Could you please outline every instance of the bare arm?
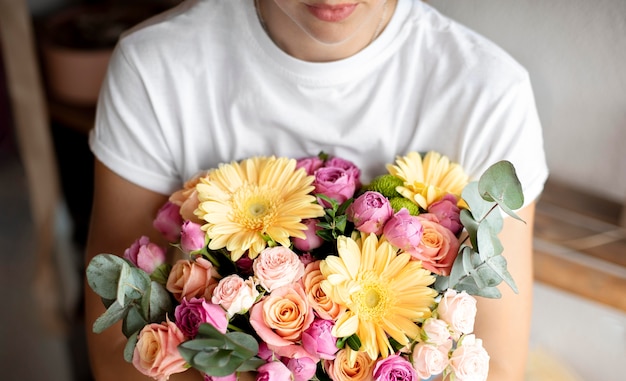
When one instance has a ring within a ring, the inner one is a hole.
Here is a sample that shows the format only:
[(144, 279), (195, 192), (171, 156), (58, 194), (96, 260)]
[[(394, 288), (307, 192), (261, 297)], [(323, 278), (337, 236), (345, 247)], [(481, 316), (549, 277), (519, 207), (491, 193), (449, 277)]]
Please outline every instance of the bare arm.
[[(142, 235), (148, 235), (153, 242), (164, 243), (158, 233), (152, 226), (152, 222), (158, 210), (168, 198), (163, 195), (155, 193), (128, 182), (111, 171), (99, 162), (96, 162), (95, 173), (95, 187), (93, 208), (86, 254), (87, 264), (95, 254), (108, 253), (121, 255), (131, 243)], [(122, 333), (120, 323), (99, 334), (94, 334), (91, 329), (93, 323), (105, 310), (100, 298), (86, 285), (85, 298), (87, 338), (91, 364), (95, 379), (101, 381), (150, 380), (150, 378), (144, 377), (130, 364), (123, 359), (123, 351), (126, 341)], [(171, 376), (170, 381), (187, 380), (202, 380), (200, 374), (192, 369), (181, 374)]]

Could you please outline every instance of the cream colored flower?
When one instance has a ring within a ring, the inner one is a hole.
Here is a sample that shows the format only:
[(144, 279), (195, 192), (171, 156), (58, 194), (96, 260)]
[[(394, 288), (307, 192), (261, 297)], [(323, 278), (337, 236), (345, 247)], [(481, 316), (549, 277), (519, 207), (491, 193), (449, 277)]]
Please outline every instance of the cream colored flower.
[(200, 179), (200, 183), (196, 187), (199, 203), (196, 215), (205, 222), (203, 227), (210, 239), (209, 248), (213, 250), (225, 248), (230, 252), (232, 260), (238, 260), (247, 250), (250, 257), (254, 258), (267, 246), (267, 242), (271, 241), (289, 247), (291, 237), (303, 238), (306, 227), (301, 221), (308, 218), (315, 218), (323, 215), (323, 208), (315, 202), (315, 197), (309, 193), (315, 188), (311, 185), (314, 179), (301, 169), (296, 170), (296, 161), (292, 159), (271, 157), (254, 157), (243, 161), (220, 165), (209, 177)]

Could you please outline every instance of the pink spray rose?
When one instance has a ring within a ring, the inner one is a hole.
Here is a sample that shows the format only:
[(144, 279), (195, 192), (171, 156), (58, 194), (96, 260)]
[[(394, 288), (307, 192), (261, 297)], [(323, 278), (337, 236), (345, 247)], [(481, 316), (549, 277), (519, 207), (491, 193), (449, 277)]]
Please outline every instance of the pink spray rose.
[(399, 211), (388, 220), (383, 229), (383, 234), (391, 244), (408, 253), (413, 256), (417, 249), (421, 241), (423, 232), (423, 227), (420, 221), (416, 216), (412, 216), (406, 208), (403, 208)]
[(300, 260), (297, 254), (288, 248), (281, 246), (276, 246), (262, 250), (258, 256), (254, 261), (253, 266), (255, 276), (257, 277), (260, 285), (270, 292), (277, 288), (290, 284), (300, 279), (304, 274), (304, 265)]
[(422, 342), (418, 343), (413, 349), (411, 357), (413, 366), (417, 374), (420, 379), (427, 379), (434, 375), (441, 374), (449, 364), (449, 352), (452, 347), (452, 340), (450, 340), (441, 345), (430, 344)]
[(220, 280), (217, 286), (213, 291), (212, 302), (220, 305), (227, 311), (227, 315), (231, 317), (239, 313), (245, 313), (255, 302), (259, 295), (256, 285), (252, 279), (245, 280), (235, 273)]
[(421, 241), (416, 251), (412, 254), (413, 258), (417, 259), (422, 261), (422, 266), (427, 269), (436, 274), (445, 276), (449, 275), (453, 264), (457, 256), (460, 245), (459, 240), (451, 231), (440, 224), (432, 214), (423, 214), (417, 217), (421, 223), (424, 229)]
[[(353, 196), (356, 190), (356, 179), (344, 169), (336, 167), (322, 167), (316, 171), (313, 185), (315, 186), (314, 194), (321, 194), (335, 200), (340, 204), (344, 202)], [(325, 201), (318, 198), (320, 204), (326, 207), (331, 206)]]
[(355, 181), (356, 186), (358, 189), (361, 185), (360, 180), (360, 171), (359, 167), (352, 162), (348, 160), (338, 157), (332, 157), (324, 163), (324, 167), (340, 168), (345, 170)]
[(302, 333), (302, 345), (308, 353), (319, 356), (319, 358), (329, 360), (335, 358), (335, 354), (339, 348), (336, 347), (337, 339), (331, 333), (334, 323), (332, 320), (316, 319), (311, 324), (309, 328)]
[(476, 339), (474, 335), (467, 335), (460, 340), (459, 344), (450, 357), (450, 364), (454, 372), (455, 380), (462, 381), (482, 381), (487, 379), (489, 368), (489, 362), (490, 358), (486, 350), (482, 345), (482, 340)]
[(138, 340), (135, 347), (132, 361), (135, 368), (143, 374), (159, 381), (166, 381), (170, 375), (182, 372), (187, 369), (186, 363), (178, 351), (178, 345), (185, 341), (185, 337), (182, 331), (172, 322), (168, 320), (162, 324), (154, 323), (146, 325), (140, 332), (138, 336)]
[(260, 366), (257, 370), (258, 374), (257, 375), (256, 381), (291, 381), (293, 380), (291, 371), (287, 367), (286, 365), (279, 361), (272, 361), (267, 363)]
[(378, 361), (375, 366), (374, 370), (373, 379), (375, 381), (419, 381), (417, 375), (410, 362), (403, 357), (398, 355), (391, 355)]
[(324, 161), (320, 157), (316, 156), (308, 157), (301, 158), (296, 161), (296, 169), (303, 168), (309, 176), (314, 175), (315, 171), (320, 168), (324, 165)]
[(170, 272), (166, 285), (166, 289), (173, 294), (176, 300), (180, 302), (184, 298), (190, 299), (193, 297), (203, 297), (209, 301), (213, 291), (217, 284), (219, 275), (211, 262), (201, 256), (193, 260), (181, 259), (174, 264)]
[(463, 228), (463, 226), (460, 220), (460, 209), (457, 205), (458, 201), (455, 195), (447, 194), (440, 200), (435, 202), (428, 207), (428, 212), (435, 215), (441, 225), (447, 228), (456, 236), (460, 233)]
[(355, 227), (360, 231), (366, 233), (373, 233), (380, 235), (386, 222), (393, 216), (393, 210), (388, 199), (378, 192), (368, 191), (356, 198), (346, 211), (347, 219), (354, 223)]
[(299, 250), (306, 252), (319, 248), (323, 244), (324, 240), (320, 236), (316, 234), (321, 228), (316, 225), (320, 222), (316, 219), (306, 219), (301, 222), (308, 228), (303, 231), (306, 237), (302, 239), (303, 238), (294, 237), (292, 240), (294, 247)]
[(439, 303), (436, 310), (439, 319), (446, 321), (450, 326), (454, 338), (458, 339), (461, 334), (468, 334), (473, 332), (477, 309), (476, 305), (477, 303), (476, 299), (465, 291), (458, 292), (452, 289), (448, 289), (444, 294)]
[(293, 375), (293, 381), (307, 381), (311, 380), (314, 376), (316, 372), (317, 366), (317, 362), (311, 358), (305, 357), (299, 358), (283, 358), (286, 365)]
[(191, 221), (185, 221), (182, 226), (180, 235), (181, 245), (182, 250), (186, 253), (190, 253), (204, 248), (206, 244), (206, 232), (202, 230), (200, 225)]
[(237, 381), (238, 379), (236, 373), (233, 373), (233, 374), (226, 376), (221, 377), (211, 376), (205, 374), (204, 376), (204, 380), (202, 381)]
[(433, 318), (429, 318), (423, 323), (422, 327), (423, 335), (425, 336), (424, 341), (430, 344), (440, 345), (445, 343), (452, 339), (451, 334), (449, 329), (449, 325), (446, 321), (439, 319)]
[(166, 250), (158, 245), (151, 242), (147, 236), (142, 236), (130, 245), (131, 246), (124, 251), (124, 258), (128, 260), (133, 264), (147, 273), (150, 274), (159, 266), (165, 262), (166, 258)]
[(153, 226), (170, 242), (176, 242), (180, 235), (183, 219), (180, 213), (180, 207), (172, 202), (168, 201), (158, 210), (157, 216), (153, 222)]
[(209, 323), (219, 331), (225, 334), (228, 324), (226, 313), (222, 308), (215, 304), (209, 303), (203, 298), (197, 298), (193, 297), (188, 301), (185, 297), (175, 309), (175, 314), (176, 324), (187, 337), (194, 338), (197, 334), (200, 324), (205, 323)]

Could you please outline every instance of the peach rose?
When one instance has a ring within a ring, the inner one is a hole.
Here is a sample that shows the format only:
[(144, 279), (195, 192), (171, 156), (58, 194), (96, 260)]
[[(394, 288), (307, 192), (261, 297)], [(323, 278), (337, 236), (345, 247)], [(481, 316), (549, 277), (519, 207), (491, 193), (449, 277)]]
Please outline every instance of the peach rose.
[(205, 223), (194, 214), (194, 213), (198, 206), (199, 202), (197, 195), (196, 186), (200, 181), (201, 178), (208, 177), (210, 172), (206, 171), (198, 174), (184, 183), (183, 188), (173, 193), (169, 198), (170, 202), (179, 206), (180, 208), (180, 213), (184, 220), (191, 221), (198, 224), (202, 224)]
[(253, 266), (254, 273), (262, 287), (271, 292), (276, 289), (293, 283), (301, 278), (304, 273), (304, 265), (300, 260), (297, 254), (288, 248), (283, 246), (277, 246), (263, 249), (254, 261)]
[(212, 303), (221, 305), (227, 312), (229, 318), (239, 313), (245, 313), (255, 302), (259, 295), (256, 285), (252, 279), (245, 280), (236, 274), (232, 274), (222, 279), (218, 282), (217, 287), (213, 290)]
[(184, 298), (190, 299), (194, 297), (203, 297), (207, 300), (211, 300), (213, 290), (217, 284), (219, 275), (213, 266), (211, 262), (204, 258), (199, 257), (194, 260), (181, 259), (174, 264), (167, 280), (166, 289), (173, 294), (176, 300), (180, 302)]
[(468, 334), (473, 332), (477, 309), (476, 304), (477, 302), (475, 298), (462, 290), (459, 294), (456, 290), (448, 289), (444, 294), (439, 303), (436, 310), (437, 316), (448, 323), (455, 339), (459, 338), (461, 334)]
[(442, 373), (449, 364), (449, 352), (452, 347), (452, 340), (448, 340), (444, 345), (435, 345), (422, 342), (417, 344), (413, 349), (411, 357), (413, 366), (417, 373), (419, 379), (427, 379), (434, 375)]
[(486, 380), (489, 372), (489, 362), (490, 358), (487, 352), (484, 348), (480, 339), (476, 339), (474, 335), (466, 335), (459, 343), (457, 347), (453, 352), (450, 358), (450, 364), (454, 373), (455, 380), (462, 381), (477, 381)]
[(188, 368), (185, 361), (180, 354), (177, 347), (185, 340), (185, 336), (175, 324), (168, 320), (162, 324), (154, 323), (147, 325), (140, 331), (134, 352), (132, 361), (135, 368), (143, 374), (159, 381), (164, 381), (168, 379), (171, 374), (183, 372)]
[(324, 366), (327, 374), (335, 381), (369, 381), (373, 379), (373, 371), (375, 363), (366, 353), (361, 351), (356, 353), (356, 359), (352, 367), (349, 364), (348, 354), (346, 349), (342, 349), (338, 351), (334, 360), (328, 360), (324, 361)]
[(305, 272), (302, 281), (309, 302), (314, 310), (320, 318), (327, 320), (336, 320), (341, 313), (345, 311), (345, 308), (331, 300), (322, 289), (321, 283), (325, 278), (320, 270), (321, 259), (309, 264), (305, 268)]
[(309, 357), (315, 357), (304, 350), (298, 343), (301, 339), (303, 331), (307, 329), (314, 319), (314, 313), (309, 304), (300, 282), (277, 289), (253, 306), (250, 310), (250, 323), (262, 340), (279, 356), (285, 356), (290, 358)]
[(414, 258), (422, 261), (422, 266), (426, 269), (436, 274), (445, 276), (449, 275), (460, 246), (458, 239), (451, 231), (434, 220), (434, 216), (426, 218), (424, 214), (417, 217), (422, 224), (424, 229), (421, 241), (414, 253), (411, 253)]

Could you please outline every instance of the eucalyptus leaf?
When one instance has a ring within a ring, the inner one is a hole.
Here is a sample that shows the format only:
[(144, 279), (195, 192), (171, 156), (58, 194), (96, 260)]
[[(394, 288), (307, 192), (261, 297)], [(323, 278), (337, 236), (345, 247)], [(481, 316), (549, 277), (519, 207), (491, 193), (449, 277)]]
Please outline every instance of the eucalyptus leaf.
[(131, 303), (132, 301), (141, 299), (143, 295), (149, 293), (151, 281), (147, 273), (140, 269), (132, 266), (126, 263), (122, 268), (119, 279), (117, 297), (118, 303), (125, 305)]
[(460, 211), (460, 219), (470, 239), (470, 241), (473, 247), (477, 247), (477, 232), (479, 224), (474, 218), (471, 212), (465, 208)]
[(257, 370), (260, 366), (265, 364), (267, 362), (257, 357), (253, 357), (244, 361), (242, 365), (240, 365), (237, 369), (238, 372), (247, 372)]
[(483, 298), (497, 299), (501, 298), (501, 293), (498, 289), (497, 287), (487, 287), (482, 289), (481, 289), (474, 295), (478, 296), (485, 297)]
[(494, 164), (487, 169), (480, 178), (478, 184), (478, 189), (481, 196), (488, 201), (494, 201), (501, 205), (503, 205), (510, 209), (518, 209), (522, 207), (524, 202), (523, 191), (514, 167), (509, 161), (503, 160)]
[(139, 305), (133, 304), (128, 306), (128, 312), (126, 316), (123, 321), (122, 327), (122, 331), (125, 336), (128, 337), (140, 330), (149, 323), (142, 315), (139, 309)]
[(126, 316), (129, 307), (124, 307), (117, 303), (113, 303), (101, 316), (96, 319), (92, 327), (93, 333), (100, 333), (115, 324)]
[(481, 195), (478, 188), (478, 182), (471, 182), (466, 186), (462, 192), (462, 198), (467, 204), (473, 216), (476, 221), (481, 221), (498, 205), (494, 202), (486, 201)]
[(485, 264), (479, 267), (477, 267), (473, 275), (477, 284), (481, 289), (484, 288), (495, 287), (501, 283), (503, 279), (497, 272), (493, 270), (490, 266)]
[(152, 322), (164, 321), (167, 314), (173, 312), (173, 305), (170, 293), (167, 290), (160, 282), (152, 281), (150, 290), (149, 301), (149, 320)]
[(160, 265), (150, 274), (150, 279), (163, 285), (167, 284), (168, 277), (172, 267), (173, 266), (167, 263), (164, 263)]
[(486, 264), (500, 276), (511, 289), (516, 293), (518, 293), (518, 289), (516, 284), (512, 276), (507, 269), (507, 265), (506, 258), (501, 255), (487, 259)]
[(128, 263), (126, 261), (118, 256), (111, 254), (98, 254), (91, 260), (86, 269), (86, 275), (87, 283), (93, 291), (104, 299), (113, 300), (117, 298), (118, 281), (122, 267)]
[(488, 258), (493, 257), (502, 253), (503, 247), (498, 237), (498, 231), (486, 220), (480, 224), (477, 232), (478, 250), (483, 261)]
[(132, 363), (134, 352), (135, 347), (138, 340), (138, 336), (139, 332), (135, 332), (135, 333), (128, 337), (124, 350), (124, 358), (128, 363)]

